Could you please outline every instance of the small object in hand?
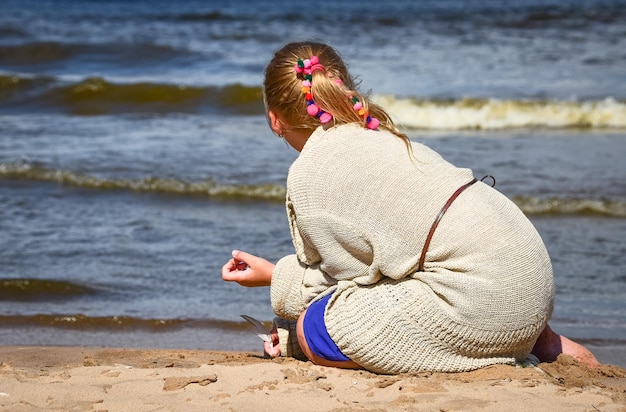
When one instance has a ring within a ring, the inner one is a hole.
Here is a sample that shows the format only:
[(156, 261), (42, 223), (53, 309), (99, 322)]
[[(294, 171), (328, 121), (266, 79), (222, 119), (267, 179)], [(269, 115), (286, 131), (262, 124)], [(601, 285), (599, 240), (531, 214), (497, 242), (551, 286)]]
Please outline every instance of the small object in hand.
[(261, 322), (256, 319), (246, 315), (239, 315), (244, 319), (250, 323), (253, 327), (256, 335), (264, 341), (272, 343), (271, 334), (272, 332), (264, 326)]
[(236, 259), (234, 260), (235, 264), (235, 269), (238, 270), (246, 270), (248, 267), (248, 265), (244, 262)]

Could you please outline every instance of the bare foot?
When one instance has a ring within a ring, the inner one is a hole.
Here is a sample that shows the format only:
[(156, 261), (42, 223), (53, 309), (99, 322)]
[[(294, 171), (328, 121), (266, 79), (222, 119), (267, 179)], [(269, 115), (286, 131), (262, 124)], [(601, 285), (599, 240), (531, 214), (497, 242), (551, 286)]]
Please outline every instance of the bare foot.
[(601, 364), (588, 349), (564, 336), (557, 335), (547, 324), (539, 337), (531, 353), (537, 357), (542, 362), (554, 362), (560, 354), (565, 354), (571, 356), (581, 363), (591, 367), (595, 367)]

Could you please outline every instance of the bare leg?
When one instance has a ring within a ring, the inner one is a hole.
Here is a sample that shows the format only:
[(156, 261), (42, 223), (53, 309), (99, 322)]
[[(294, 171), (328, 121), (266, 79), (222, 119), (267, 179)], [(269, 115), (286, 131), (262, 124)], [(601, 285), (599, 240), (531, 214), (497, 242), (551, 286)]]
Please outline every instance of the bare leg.
[(600, 362), (596, 358), (587, 348), (563, 336), (556, 334), (547, 324), (539, 337), (531, 353), (537, 357), (542, 362), (554, 362), (560, 354), (570, 355), (577, 360), (582, 363), (592, 367), (599, 366)]
[(300, 346), (303, 351), (309, 360), (315, 364), (323, 366), (327, 366), (346, 369), (362, 369), (359, 365), (352, 361), (333, 361), (327, 360), (316, 355), (311, 351), (305, 338), (303, 327), (303, 322), (306, 310), (298, 317), (297, 328), (297, 335)]

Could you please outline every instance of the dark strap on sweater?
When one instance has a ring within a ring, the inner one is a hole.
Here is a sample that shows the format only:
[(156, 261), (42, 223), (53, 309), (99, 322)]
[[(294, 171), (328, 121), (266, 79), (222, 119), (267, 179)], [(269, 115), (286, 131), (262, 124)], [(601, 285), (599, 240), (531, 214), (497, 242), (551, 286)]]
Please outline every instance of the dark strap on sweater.
[[(426, 238), (425, 242), (419, 261), (418, 271), (421, 272), (424, 268), (425, 257), (429, 247), (431, 240), (438, 225), (440, 221), (450, 206), (457, 197), (466, 189), (478, 181), (475, 177), (471, 181), (460, 187), (452, 194), (440, 211), (432, 225), (428, 234)], [(490, 175), (487, 175), (480, 179), (482, 181), (487, 178), (491, 178), (493, 181), (492, 188), (496, 182), (494, 177)]]

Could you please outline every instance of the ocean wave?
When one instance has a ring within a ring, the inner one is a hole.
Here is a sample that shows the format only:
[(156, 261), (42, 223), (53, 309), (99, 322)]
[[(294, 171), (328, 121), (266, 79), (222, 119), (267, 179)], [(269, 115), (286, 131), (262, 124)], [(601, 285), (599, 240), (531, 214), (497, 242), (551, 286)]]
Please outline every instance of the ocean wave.
[(196, 196), (205, 196), (211, 198), (239, 200), (260, 200), (280, 202), (284, 201), (286, 191), (284, 187), (271, 184), (249, 185), (220, 185), (211, 180), (188, 182), (182, 180), (157, 177), (149, 177), (138, 179), (104, 179), (65, 170), (48, 169), (34, 164), (24, 163), (0, 163), (0, 178), (18, 179), (53, 182), (83, 188), (105, 190), (126, 190), (136, 192), (147, 192), (151, 193)]
[(170, 20), (174, 19), (183, 22), (206, 22), (227, 21), (231, 21), (241, 19), (236, 16), (216, 10), (216, 11), (203, 12), (191, 13), (183, 13), (175, 16), (169, 15), (162, 15), (158, 17), (163, 20)]
[(92, 43), (88, 44), (78, 43), (69, 43), (49, 41), (25, 43), (13, 45), (0, 45), (0, 64), (8, 67), (42, 65), (70, 60), (79, 57), (84, 60), (92, 60), (97, 61), (101, 64), (108, 62), (118, 62), (126, 66), (133, 66), (151, 64), (157, 64), (163, 61), (168, 61), (181, 58), (191, 58), (192, 54), (187, 50), (148, 42), (128, 43)]
[(16, 45), (10, 45), (0, 46), (0, 64), (7, 65), (20, 65), (39, 64), (68, 59), (77, 53), (72, 47), (54, 42), (40, 42), (38, 43), (31, 43)]
[(155, 332), (165, 332), (184, 328), (201, 329), (238, 330), (244, 331), (250, 327), (246, 321), (231, 321), (212, 319), (183, 319), (179, 318), (165, 319), (148, 319), (129, 316), (114, 315), (104, 316), (89, 316), (82, 314), (42, 314), (29, 315), (0, 315), (0, 328), (20, 328), (47, 327), (76, 330), (98, 330), (129, 331), (145, 330)]
[(54, 83), (54, 79), (49, 77), (23, 77), (15, 75), (0, 75), (0, 108), (2, 106), (3, 101), (8, 103), (16, 100), (27, 98), (32, 91), (42, 90)]
[(622, 21), (624, 17), (624, 8), (616, 3), (614, 4), (604, 4), (603, 7), (581, 7), (556, 4), (551, 6), (537, 7), (531, 7), (522, 12), (513, 8), (512, 12), (508, 13), (500, 19), (496, 18), (490, 19), (489, 22), (495, 26), (499, 27), (519, 29), (545, 29), (548, 25), (553, 27), (555, 26), (563, 29), (578, 30), (583, 30), (593, 24), (609, 25)]
[(626, 102), (609, 97), (596, 101), (518, 100), (484, 99), (434, 100), (422, 100), (410, 98), (399, 98), (387, 95), (375, 95), (372, 99), (388, 110), (392, 118), (401, 126), (407, 128), (435, 130), (452, 130), (475, 129), (491, 130), (521, 128), (626, 128)]
[(549, 198), (540, 198), (525, 196), (517, 196), (512, 199), (525, 214), (530, 215), (582, 215), (626, 218), (626, 201), (599, 199), (586, 199), (564, 198), (551, 197)]
[(62, 281), (41, 279), (20, 278), (18, 279), (0, 279), (0, 300), (7, 301), (23, 302), (40, 301), (47, 301), (66, 300), (87, 295), (92, 295), (97, 292), (89, 287), (69, 282)]
[[(70, 113), (76, 115), (104, 115), (132, 113), (196, 113), (213, 112), (246, 115), (263, 115), (262, 87), (244, 85), (236, 83), (223, 86), (194, 86), (160, 83), (114, 83), (101, 78), (88, 78), (79, 82), (64, 84), (47, 77), (28, 78), (15, 75), (0, 75), (0, 111), (21, 112), (37, 110)], [(464, 130), (471, 129), (494, 130), (521, 128), (541, 128), (564, 129), (579, 128), (626, 129), (626, 101), (620, 101), (611, 97), (593, 101), (525, 100), (484, 99), (472, 98), (443, 100), (411, 98), (402, 98), (390, 95), (374, 95), (371, 99), (388, 110), (393, 119), (403, 128), (430, 130)]]
[[(425, 22), (433, 25), (433, 29), (438, 31), (455, 29), (499, 27), (510, 29), (545, 29), (547, 25), (564, 29), (579, 30), (584, 29), (594, 24), (603, 24), (607, 25), (622, 21), (624, 16), (624, 8), (617, 4), (606, 3), (599, 7), (583, 7), (561, 4), (534, 6), (512, 6), (504, 8), (496, 4), (477, 4), (469, 8), (463, 3), (446, 5), (446, 7), (407, 3), (400, 7), (384, 3), (370, 2), (366, 8), (372, 12), (358, 15), (344, 12), (328, 13), (323, 10), (306, 10), (288, 7), (270, 11), (272, 21), (287, 22), (291, 24), (309, 21), (313, 12), (316, 23), (339, 27), (367, 22), (367, 27), (374, 28), (379, 26), (414, 27), (416, 22)], [(244, 9), (228, 12), (216, 9), (208, 11), (202, 10), (171, 15), (167, 14), (158, 16), (161, 20), (186, 22), (257, 22), (259, 13)]]
[(33, 109), (45, 111), (59, 111), (79, 115), (102, 115), (138, 112), (152, 112), (161, 113), (174, 112), (197, 113), (207, 111), (217, 111), (241, 114), (264, 114), (261, 88), (234, 84), (222, 87), (204, 86), (193, 86), (145, 82), (125, 84), (112, 83), (102, 78), (88, 78), (80, 82), (69, 84), (52, 83), (48, 78), (26, 78), (18, 76), (2, 75), (0, 79), (0, 109), (15, 111), (32, 111)]
[[(0, 330), (5, 329), (11, 330), (28, 329), (32, 330), (38, 328), (76, 331), (83, 332), (107, 331), (113, 333), (135, 333), (139, 331), (158, 334), (179, 331), (185, 329), (196, 329), (205, 331), (248, 332), (252, 335), (254, 331), (246, 321), (234, 321), (205, 318), (143, 318), (119, 315), (95, 316), (88, 316), (80, 313), (54, 314), (41, 313), (32, 315), (0, 315)], [(576, 340), (586, 345), (609, 347), (622, 347), (626, 344), (626, 340), (618, 337), (596, 338), (586, 338), (580, 337)], [(272, 323), (264, 320), (263, 324), (269, 329)], [(611, 322), (608, 326), (612, 326)]]
[[(259, 200), (274, 202), (283, 202), (286, 194), (286, 189), (283, 185), (269, 184), (247, 185), (223, 185), (215, 183), (212, 179), (195, 182), (188, 182), (183, 180), (155, 177), (149, 177), (138, 179), (105, 179), (65, 170), (50, 169), (29, 163), (18, 162), (16, 163), (0, 163), (0, 179), (18, 179), (50, 182), (96, 190), (125, 190), (135, 192), (144, 192), (168, 195), (195, 196), (236, 201)], [(543, 198), (528, 196), (516, 196), (511, 199), (528, 215), (581, 215), (626, 218), (626, 201), (609, 199), (586, 199), (551, 197)]]

